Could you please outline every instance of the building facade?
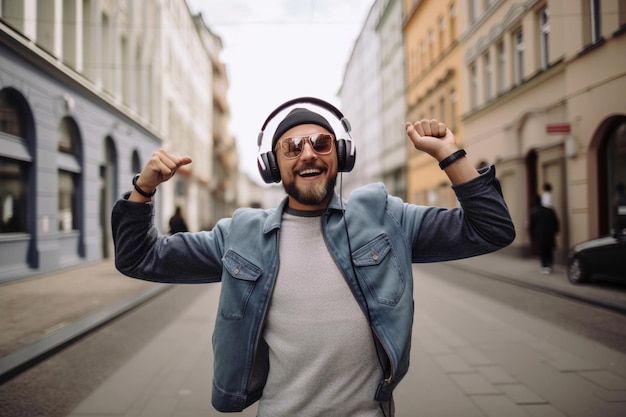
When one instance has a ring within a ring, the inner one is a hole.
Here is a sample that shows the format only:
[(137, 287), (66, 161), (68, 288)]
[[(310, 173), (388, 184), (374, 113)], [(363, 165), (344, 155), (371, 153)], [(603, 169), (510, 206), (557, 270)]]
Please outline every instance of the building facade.
[(406, 147), (407, 139), (405, 128), (406, 116), (405, 85), (404, 38), (402, 32), (403, 21), (402, 4), (401, 0), (385, 0), (380, 2), (380, 13), (376, 28), (380, 44), (381, 127), (382, 131), (381, 176), (390, 193), (405, 199), (407, 187), (406, 179), (407, 157)]
[[(460, 121), (459, 93), (462, 89), (460, 72), (462, 53), (459, 44), (458, 6), (456, 1), (451, 2), (432, 0), (421, 1), (403, 0), (404, 22), (403, 30), (406, 67), (406, 87), (405, 94), (407, 113), (407, 120), (414, 121), (434, 118), (445, 122), (454, 133), (458, 144), (463, 145), (463, 126)], [(416, 204), (452, 207), (456, 206), (456, 200), (450, 188), (447, 176), (440, 169), (436, 161), (429, 155), (415, 150), (411, 142), (405, 139), (407, 150), (407, 201)]]
[[(446, 122), (477, 167), (494, 163), (518, 233), (515, 242), (504, 251), (525, 257), (535, 252), (527, 230), (529, 214), (545, 184), (551, 185), (551, 203), (561, 222), (561, 231), (557, 238), (557, 259), (563, 263), (570, 247), (578, 242), (611, 233), (618, 223), (617, 195), (626, 183), (626, 52), (626, 0), (447, 0), (402, 0), (402, 26), (406, 120), (436, 118)], [(356, 109), (369, 116), (366, 122), (355, 119), (352, 130), (359, 131), (377, 123), (370, 118), (377, 116), (384, 131), (381, 160), (386, 161), (391, 149), (385, 148), (390, 121), (384, 113), (391, 105), (384, 86), (388, 84), (387, 64), (394, 45), (381, 20), (369, 47), (379, 49), (380, 78), (364, 80), (364, 70), (356, 70), (364, 45), (357, 40), (341, 91), (342, 107), (348, 114)], [(405, 136), (406, 168), (406, 200), (412, 203), (453, 207), (458, 204), (446, 176), (430, 156), (415, 151)], [(382, 108), (374, 101), (367, 101), (357, 86), (377, 84), (382, 92)], [(382, 17), (392, 1), (376, 0), (370, 12)], [(381, 166), (357, 158), (357, 167), (365, 163), (368, 169)], [(368, 137), (362, 146), (377, 148), (379, 144)], [(371, 175), (358, 175), (361, 184), (371, 179)]]
[(559, 258), (565, 259), (569, 247), (580, 241), (610, 233), (618, 220), (614, 199), (618, 184), (626, 182), (626, 84), (626, 2), (614, 0), (557, 0), (493, 1), (467, 1), (462, 13), (463, 79), (462, 121), (465, 145), (469, 153), (490, 163), (496, 163), (503, 190), (519, 234), (509, 250), (522, 255), (534, 252), (527, 229), (529, 213), (546, 182), (552, 186), (552, 205), (561, 221), (561, 231), (557, 238)]
[(183, 206), (191, 229), (198, 229), (214, 221), (210, 212), (212, 197), (207, 183), (214, 180), (216, 160), (224, 160), (223, 166), (233, 167), (237, 160), (216, 155), (214, 135), (218, 132), (221, 155), (235, 152), (225, 130), (228, 108), (225, 104), (226, 75), (218, 61), (222, 41), (192, 16), (184, 0), (165, 2), (154, 0), (133, 1), (125, 0), (2, 0), (0, 4), (0, 281), (13, 280), (109, 257), (113, 254), (110, 223), (111, 208), (122, 192), (130, 189), (133, 175), (139, 171), (157, 148), (164, 146), (176, 152), (193, 155), (195, 161), (171, 182), (165, 183), (158, 191), (155, 200), (157, 226), (167, 232), (167, 220), (177, 204)]
[(380, 43), (376, 28), (380, 14), (380, 2), (375, 1), (366, 18), (346, 66), (342, 85), (338, 94), (341, 104), (341, 110), (352, 125), (352, 135), (356, 148), (356, 164), (352, 172), (343, 177), (343, 191), (345, 196), (360, 185), (374, 181), (380, 181), (382, 177), (382, 168), (381, 161), (383, 137), (381, 111), (380, 56)]

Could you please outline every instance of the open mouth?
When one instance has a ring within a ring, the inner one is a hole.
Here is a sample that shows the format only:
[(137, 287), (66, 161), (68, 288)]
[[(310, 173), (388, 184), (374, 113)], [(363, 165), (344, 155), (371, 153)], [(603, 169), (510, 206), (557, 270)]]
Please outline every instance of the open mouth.
[(314, 168), (309, 168), (311, 169), (306, 169), (302, 170), (299, 172), (299, 176), (307, 178), (307, 177), (311, 177), (319, 175), (322, 173), (322, 170)]

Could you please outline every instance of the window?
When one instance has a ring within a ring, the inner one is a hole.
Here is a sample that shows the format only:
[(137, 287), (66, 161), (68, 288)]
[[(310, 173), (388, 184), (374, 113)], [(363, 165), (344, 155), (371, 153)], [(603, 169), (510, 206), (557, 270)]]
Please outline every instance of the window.
[(547, 7), (543, 7), (539, 12), (539, 21), (540, 43), (540, 64), (542, 69), (547, 69), (549, 62), (549, 35), (550, 31), (549, 20), (549, 12)]
[(456, 38), (456, 30), (455, 32), (456, 24), (456, 8), (455, 3), (452, 3), (449, 8), (450, 32), (450, 42), (453, 42)]
[(601, 17), (600, 0), (582, 0), (583, 10), (583, 39), (586, 46), (597, 43), (602, 39), (601, 32)]
[(429, 58), (428, 58), (431, 64), (435, 59), (435, 53), (434, 49), (435, 39), (434, 31), (429, 29), (428, 34), (428, 42)]
[(492, 91), (493, 69), (491, 63), (491, 57), (489, 51), (483, 56), (484, 78), (484, 98), (486, 102), (492, 99)]
[(468, 0), (468, 3), (469, 23), (472, 24), (475, 22), (477, 16), (476, 9), (476, 1), (474, 0)]
[(137, 150), (136, 150), (132, 152), (131, 168), (131, 172), (136, 173), (140, 173), (142, 169), (142, 166), (139, 154)]
[(60, 123), (58, 135), (58, 202), (57, 223), (59, 232), (69, 232), (80, 229), (78, 208), (79, 196), (78, 194), (81, 169), (78, 147), (78, 129), (73, 119), (65, 117)]
[(22, 97), (16, 90), (8, 88), (0, 90), (0, 233), (28, 233), (29, 229), (28, 219), (29, 201), (29, 175), (32, 159), (27, 140), (26, 109)]
[(451, 131), (456, 132), (457, 108), (457, 98), (455, 89), (451, 89), (450, 94), (450, 107), (451, 111), (449, 125)]
[(24, 131), (21, 120), (20, 120), (18, 111), (19, 107), (17, 102), (15, 100), (14, 96), (5, 90), (1, 90), (0, 93), (0, 131), (7, 134), (18, 137), (23, 137)]
[(505, 45), (503, 41), (499, 41), (496, 46), (497, 64), (497, 89), (498, 93), (502, 93), (506, 87), (506, 58)]
[(76, 215), (77, 201), (77, 197), (76, 193), (77, 187), (77, 176), (73, 173), (60, 170), (58, 179), (59, 183), (58, 202), (58, 230), (61, 232), (70, 232), (79, 229), (78, 220), (78, 216)]
[(27, 215), (28, 211), (28, 179), (27, 181), (28, 164), (21, 162), (4, 158), (0, 158), (0, 233), (28, 233)]
[(600, 0), (589, 0), (590, 10), (591, 43), (597, 43), (601, 38), (601, 25), (600, 4)]
[(438, 22), (438, 27), (439, 35), (438, 33), (439, 47), (439, 52), (442, 54), (445, 48), (445, 21), (443, 17), (439, 17)]
[(470, 92), (470, 105), (472, 109), (476, 108), (478, 104), (478, 93), (477, 74), (476, 63), (472, 63), (469, 70)]
[(618, 3), (618, 23), (620, 28), (623, 28), (626, 24), (626, 0), (619, 0)]
[(524, 74), (524, 45), (523, 32), (520, 27), (514, 34), (513, 38), (514, 46), (515, 68), (514, 66), (515, 83), (518, 85), (522, 83)]
[(448, 123), (447, 120), (445, 104), (445, 97), (443, 96), (441, 96), (439, 102), (439, 108), (440, 112), (439, 119), (440, 122)]

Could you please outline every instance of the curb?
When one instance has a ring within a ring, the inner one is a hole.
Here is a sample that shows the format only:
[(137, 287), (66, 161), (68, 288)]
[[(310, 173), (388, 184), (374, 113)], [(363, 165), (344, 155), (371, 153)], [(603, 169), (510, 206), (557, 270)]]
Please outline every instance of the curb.
[(524, 288), (530, 289), (543, 292), (562, 297), (579, 301), (626, 315), (626, 305), (617, 303), (613, 301), (590, 296), (583, 292), (576, 291), (574, 288), (570, 291), (561, 289), (548, 285), (540, 285), (531, 282), (525, 281), (512, 277), (508, 277), (482, 269), (462, 264), (456, 264), (450, 263), (449, 266), (492, 279), (494, 279)]
[(11, 378), (30, 365), (66, 345), (70, 342), (83, 336), (100, 326), (170, 289), (173, 285), (161, 285), (149, 289), (135, 296), (117, 304), (107, 307), (97, 312), (75, 321), (5, 356), (0, 359), (0, 384)]

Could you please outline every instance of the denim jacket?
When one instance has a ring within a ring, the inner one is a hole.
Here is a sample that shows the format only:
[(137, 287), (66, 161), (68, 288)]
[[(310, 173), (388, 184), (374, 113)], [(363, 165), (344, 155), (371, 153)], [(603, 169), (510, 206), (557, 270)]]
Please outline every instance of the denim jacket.
[[(388, 194), (382, 184), (374, 184), (355, 190), (346, 202), (335, 194), (321, 220), (323, 233), (329, 252), (341, 270), (357, 301), (369, 317), (383, 366), (383, 378), (374, 397), (377, 401), (389, 401), (393, 390), (408, 371), (414, 307), (412, 263), (445, 261), (488, 253), (509, 245), (516, 234), (493, 167), (482, 169), (480, 177), (453, 187), (461, 207), (450, 209), (412, 205)], [(231, 218), (221, 219), (213, 230), (195, 233), (181, 233), (170, 236), (159, 235), (152, 222), (153, 204), (140, 204), (121, 199), (114, 206), (112, 216), (113, 235), (116, 247), (116, 267), (125, 275), (151, 281), (169, 283), (200, 283), (221, 282), (221, 293), (213, 337), (214, 361), (212, 404), (218, 411), (241, 411), (261, 397), (269, 369), (268, 349), (262, 338), (264, 322), (279, 265), (278, 243), (285, 200), (275, 210), (238, 209)]]

